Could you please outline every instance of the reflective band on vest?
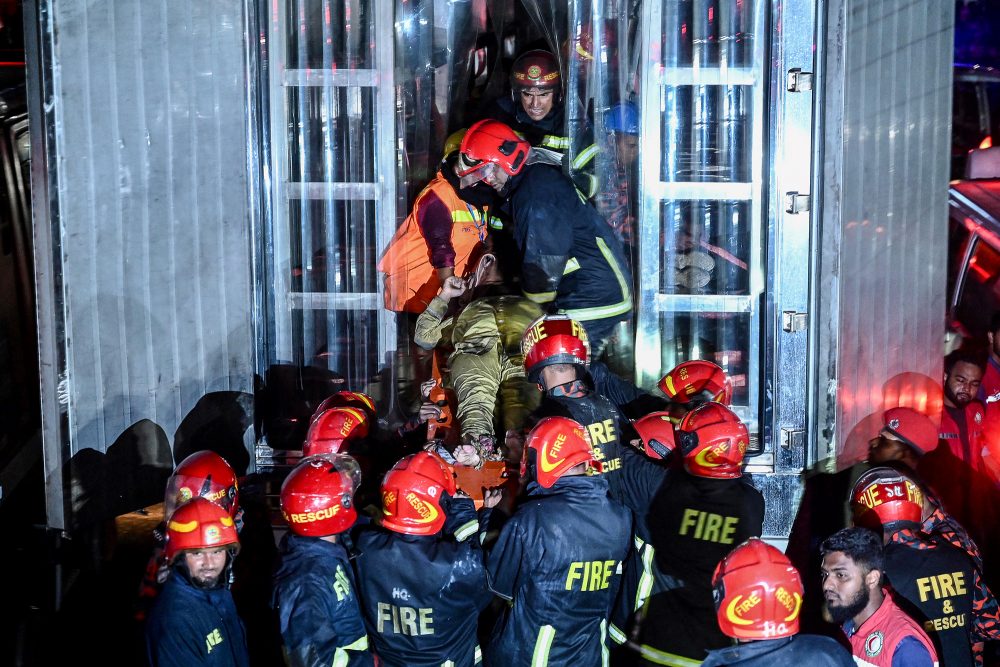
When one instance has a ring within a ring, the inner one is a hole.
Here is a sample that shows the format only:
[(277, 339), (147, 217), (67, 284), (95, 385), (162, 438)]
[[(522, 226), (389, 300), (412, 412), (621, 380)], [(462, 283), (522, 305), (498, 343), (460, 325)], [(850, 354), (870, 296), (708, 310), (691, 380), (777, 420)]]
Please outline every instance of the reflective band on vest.
[(555, 633), (554, 626), (546, 625), (540, 628), (536, 641), (532, 657), (531, 667), (547, 667), (549, 654)]

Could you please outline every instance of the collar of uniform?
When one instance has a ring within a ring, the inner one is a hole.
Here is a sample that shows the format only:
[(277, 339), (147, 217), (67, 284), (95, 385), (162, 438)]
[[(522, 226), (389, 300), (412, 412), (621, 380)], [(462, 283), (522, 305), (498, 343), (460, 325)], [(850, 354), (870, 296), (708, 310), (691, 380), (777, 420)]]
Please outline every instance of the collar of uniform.
[(737, 660), (741, 661), (766, 655), (783, 647), (792, 641), (794, 636), (775, 639), (757, 640), (711, 651), (709, 655), (716, 655), (723, 659), (722, 664), (730, 664)]
[(527, 496), (542, 496), (562, 494), (591, 496), (596, 495), (606, 495), (608, 488), (607, 479), (602, 475), (573, 475), (559, 478), (550, 488), (543, 487), (534, 480), (530, 481), (527, 486)]

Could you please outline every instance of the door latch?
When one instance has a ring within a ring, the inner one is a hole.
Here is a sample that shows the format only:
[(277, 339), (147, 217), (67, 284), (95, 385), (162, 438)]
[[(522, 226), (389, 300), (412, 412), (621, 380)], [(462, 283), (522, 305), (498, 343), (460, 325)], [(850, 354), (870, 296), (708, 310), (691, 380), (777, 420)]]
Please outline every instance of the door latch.
[(785, 211), (790, 214), (798, 214), (802, 212), (809, 211), (811, 207), (811, 196), (807, 193), (800, 193), (797, 191), (792, 191), (785, 194)]
[(811, 91), (813, 87), (813, 80), (814, 76), (812, 72), (806, 72), (799, 68), (792, 68), (787, 72), (786, 79), (786, 88), (788, 92), (800, 92)]
[(782, 330), (788, 333), (795, 333), (803, 331), (807, 328), (808, 320), (808, 313), (793, 311), (782, 311)]

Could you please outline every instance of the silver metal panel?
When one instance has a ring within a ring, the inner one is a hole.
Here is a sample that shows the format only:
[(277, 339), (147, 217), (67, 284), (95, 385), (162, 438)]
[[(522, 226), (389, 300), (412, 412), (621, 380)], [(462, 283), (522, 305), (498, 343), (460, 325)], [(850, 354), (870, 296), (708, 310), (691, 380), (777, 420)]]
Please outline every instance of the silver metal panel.
[[(62, 449), (68, 457), (88, 448), (104, 452), (126, 428), (145, 418), (158, 424), (171, 439), (181, 421), (206, 393), (220, 391), (252, 392), (253, 360), (251, 257), (247, 183), (246, 58), (244, 0), (211, 2), (160, 0), (138, 3), (40, 1), (42, 69), (52, 82), (45, 121), (49, 137), (47, 173), (33, 173), (33, 187), (49, 188), (53, 205), (36, 208), (36, 229), (53, 229), (51, 255), (39, 265), (59, 272), (58, 280), (40, 280), (39, 288), (52, 290), (39, 314), (43, 329), (57, 338), (42, 349), (45, 400), (50, 406), (54, 395), (64, 401), (69, 425), (65, 443), (47, 428), (45, 450)], [(145, 464), (170, 467), (171, 461), (143, 460)]]
[(912, 371), (937, 379), (941, 377), (945, 303), (947, 231), (947, 198), (954, 4), (935, 0), (833, 0), (827, 4), (824, 121), (824, 154), (819, 284), (813, 316), (817, 375), (813, 390), (816, 424), (812, 434), (818, 462), (844, 467), (865, 454), (843, 450), (847, 433), (867, 415), (881, 410), (883, 384), (898, 373)]

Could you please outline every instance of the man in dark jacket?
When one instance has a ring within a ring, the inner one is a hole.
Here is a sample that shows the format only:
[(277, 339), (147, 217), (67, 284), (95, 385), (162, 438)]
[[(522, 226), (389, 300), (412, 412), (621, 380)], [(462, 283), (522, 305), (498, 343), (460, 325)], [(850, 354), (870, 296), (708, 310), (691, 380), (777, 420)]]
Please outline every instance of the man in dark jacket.
[(711, 651), (701, 667), (719, 667), (725, 665), (748, 667), (771, 667), (777, 665), (807, 665), (811, 667), (851, 667), (855, 664), (850, 653), (829, 637), (799, 634), (799, 619), (804, 591), (799, 573), (783, 553), (757, 538), (751, 538), (729, 553), (717, 566), (712, 579), (718, 624), (723, 633), (741, 643), (734, 646)]
[(455, 475), (437, 455), (421, 452), (403, 459), (386, 475), (382, 485), (383, 511), (382, 527), (366, 526), (356, 535), (356, 563), (364, 616), (380, 666), (389, 667), (472, 667), (482, 662), (476, 634), (478, 615), (491, 600), (480, 543), (489, 514), (487, 510), (499, 500), (498, 490), (484, 493), (484, 509), (478, 517), (472, 499), (457, 496)]
[(553, 417), (542, 420), (528, 436), (526, 456), (527, 499), (504, 526), (487, 562), (491, 590), (510, 603), (496, 628), (487, 652), (488, 664), (506, 667), (585, 666), (607, 664), (607, 619), (631, 539), (629, 512), (607, 497), (607, 481), (594, 473), (595, 460), (581, 425), (565, 417)]
[(462, 140), (459, 173), (464, 188), (478, 181), (487, 182), (506, 202), (505, 207), (513, 220), (515, 241), (522, 255), (521, 287), (526, 297), (546, 307), (562, 311), (587, 328), (595, 358), (599, 355), (616, 324), (629, 316), (633, 304), (628, 271), (620, 241), (594, 208), (580, 196), (570, 179), (539, 150), (533, 148), (505, 124), (492, 120), (484, 120), (473, 125)]
[(249, 663), (245, 632), (229, 590), (229, 575), (239, 542), (232, 517), (221, 507), (202, 497), (198, 497), (180, 506), (168, 519), (165, 552), (171, 571), (150, 613), (145, 632), (149, 662), (154, 667), (247, 667)]
[(368, 640), (355, 591), (354, 579), (347, 552), (339, 537), (355, 523), (354, 495), (360, 480), (358, 465), (351, 457), (341, 454), (322, 454), (305, 458), (288, 476), (282, 486), (280, 499), (282, 511), (290, 530), (282, 540), (280, 562), (275, 572), (272, 603), (277, 612), (286, 662), (291, 667), (327, 667), (334, 665), (368, 667), (375, 664), (368, 650)]

